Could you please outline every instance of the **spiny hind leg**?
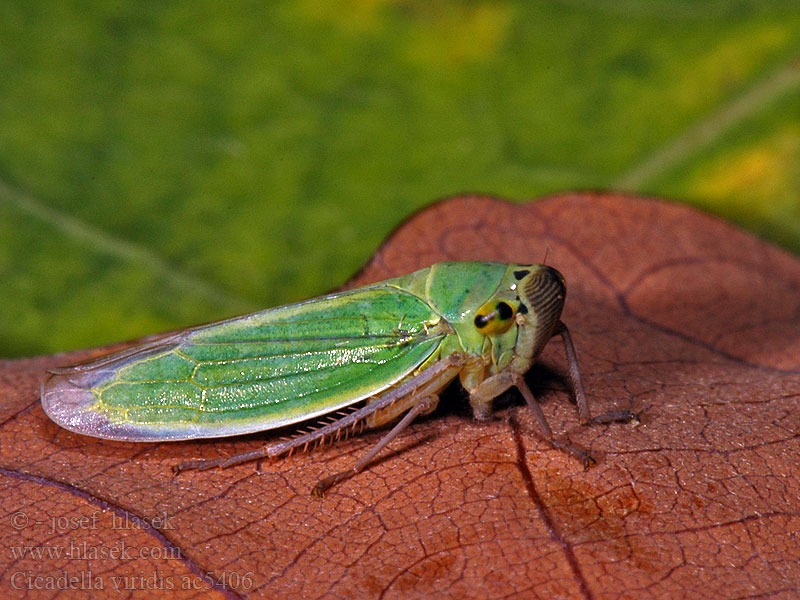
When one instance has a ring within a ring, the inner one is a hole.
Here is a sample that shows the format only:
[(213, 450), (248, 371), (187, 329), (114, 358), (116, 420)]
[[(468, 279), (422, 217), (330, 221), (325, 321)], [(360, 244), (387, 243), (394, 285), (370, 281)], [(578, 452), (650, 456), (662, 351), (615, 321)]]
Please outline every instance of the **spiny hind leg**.
[[(412, 394), (398, 399), (389, 405), (377, 410), (364, 419), (364, 423), (366, 427), (370, 429), (380, 427), (397, 419), (420, 401)], [(426, 411), (418, 413), (418, 416), (424, 416), (434, 411), (438, 405), (438, 391), (431, 396), (431, 400), (426, 405)], [(380, 400), (380, 397), (369, 400), (367, 406), (375, 402)]]
[(354, 476), (362, 470), (392, 441), (413, 422), (416, 417), (431, 411), (435, 408), (438, 402), (438, 395), (415, 398), (416, 402), (401, 420), (362, 457), (351, 468), (321, 479), (312, 490), (312, 495), (322, 497), (327, 490), (334, 485)]
[[(435, 376), (429, 377), (423, 373), (412, 378), (409, 382), (426, 380), (417, 386), (412, 391), (389, 404), (385, 408), (393, 411), (381, 413), (377, 410), (372, 412), (369, 416), (378, 415), (393, 418), (403, 410), (409, 409), (405, 416), (362, 457), (349, 469), (321, 479), (312, 490), (312, 494), (322, 497), (327, 489), (359, 473), (393, 440), (413, 422), (419, 416), (432, 412), (438, 404), (439, 399), (438, 394), (456, 377), (463, 367), (463, 355), (452, 355), (437, 362), (435, 366), (439, 371)], [(378, 399), (375, 404), (381, 403), (382, 399)], [(398, 404), (401, 410), (395, 409)], [(376, 424), (383, 424), (385, 420)]]

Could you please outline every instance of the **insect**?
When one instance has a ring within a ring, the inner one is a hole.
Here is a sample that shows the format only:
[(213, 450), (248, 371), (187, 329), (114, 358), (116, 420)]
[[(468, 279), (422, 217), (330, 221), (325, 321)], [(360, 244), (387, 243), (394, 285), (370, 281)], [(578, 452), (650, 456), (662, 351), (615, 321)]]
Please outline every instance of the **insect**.
[[(493, 398), (515, 386), (533, 411), (542, 437), (589, 465), (593, 460), (586, 450), (555, 437), (523, 377), (552, 336), (563, 338), (571, 386), (582, 425), (592, 421), (569, 330), (560, 320), (566, 292), (564, 277), (550, 266), (477, 262), (441, 262), (413, 273), (363, 287), (189, 329), (84, 364), (55, 370), (42, 386), (42, 405), (51, 419), (64, 428), (85, 435), (121, 441), (150, 442), (231, 436), (271, 429), (324, 416), (364, 402), (362, 406), (331, 423), (294, 438), (226, 459), (185, 462), (175, 469), (224, 467), (263, 457), (277, 456), (302, 446), (336, 438), (353, 426), (377, 427), (404, 417), (362, 458), (349, 470), (322, 479), (312, 491), (319, 496), (333, 485), (358, 473), (415, 418), (436, 409), (439, 393), (457, 376), (467, 393), (474, 416), (480, 421), (491, 418)], [(626, 414), (601, 421), (628, 420)]]

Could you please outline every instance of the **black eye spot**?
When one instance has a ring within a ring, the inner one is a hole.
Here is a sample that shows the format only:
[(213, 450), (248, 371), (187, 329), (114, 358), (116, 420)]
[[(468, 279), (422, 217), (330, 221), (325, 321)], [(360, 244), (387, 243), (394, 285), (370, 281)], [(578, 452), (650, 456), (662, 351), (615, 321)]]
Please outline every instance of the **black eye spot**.
[(513, 276), (514, 274), (515, 279), (520, 280), (530, 274), (530, 270), (517, 270), (519, 271), (514, 271)]
[(518, 309), (518, 313), (521, 314), (526, 314), (528, 313), (528, 309), (526, 305), (522, 303), (521, 302)]
[(480, 315), (480, 314), (475, 317), (474, 322), (475, 326), (479, 329), (486, 327), (489, 321), (488, 315)]
[(500, 319), (505, 321), (513, 317), (513, 309), (508, 303), (504, 302), (498, 302), (496, 309)]

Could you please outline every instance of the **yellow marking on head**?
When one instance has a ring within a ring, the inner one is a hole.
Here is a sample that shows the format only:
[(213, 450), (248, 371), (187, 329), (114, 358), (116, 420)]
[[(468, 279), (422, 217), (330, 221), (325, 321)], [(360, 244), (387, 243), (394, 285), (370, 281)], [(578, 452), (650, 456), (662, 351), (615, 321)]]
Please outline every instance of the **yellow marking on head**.
[(517, 307), (510, 302), (505, 300), (500, 299), (487, 302), (476, 311), (476, 315), (473, 322), (478, 331), (487, 335), (495, 335), (507, 332), (515, 322), (515, 317), (517, 313)]

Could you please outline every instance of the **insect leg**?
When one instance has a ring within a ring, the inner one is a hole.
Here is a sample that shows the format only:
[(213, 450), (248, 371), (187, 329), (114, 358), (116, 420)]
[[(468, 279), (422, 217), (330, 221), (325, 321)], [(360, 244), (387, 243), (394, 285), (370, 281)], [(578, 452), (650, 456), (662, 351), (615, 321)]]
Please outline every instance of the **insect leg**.
[(571, 442), (555, 438), (546, 418), (533, 394), (525, 382), (522, 374), (508, 369), (486, 379), (470, 391), (470, 402), (473, 407), (479, 407), (487, 405), (491, 400), (511, 387), (516, 387), (520, 392), (533, 413), (540, 431), (541, 437), (553, 446), (574, 455), (587, 467), (596, 462), (586, 450)]
[[(400, 398), (391, 404), (381, 409), (377, 410), (363, 420), (367, 428), (377, 428), (394, 421), (416, 404), (420, 400), (412, 394), (404, 398)], [(438, 399), (430, 404), (429, 409), (420, 415), (427, 414), (434, 411), (438, 404)], [(375, 398), (372, 402), (379, 400)]]
[[(438, 362), (435, 366), (444, 362), (448, 363), (437, 375), (421, 385), (417, 382), (416, 389), (411, 392), (417, 399), (409, 411), (371, 450), (360, 459), (356, 463), (352, 468), (322, 479), (312, 488), (312, 494), (322, 497), (325, 491), (334, 485), (355, 475), (371, 462), (380, 451), (410, 425), (417, 416), (432, 411), (438, 402), (438, 392), (448, 385), (458, 374), (464, 364), (463, 355), (451, 355)], [(428, 369), (407, 382), (411, 383), (428, 374)], [(378, 402), (383, 401), (382, 397)]]
[(617, 422), (629, 422), (638, 420), (638, 416), (628, 410), (612, 411), (592, 418), (591, 413), (581, 377), (575, 350), (569, 330), (563, 322), (559, 320), (553, 336), (560, 335), (564, 344), (565, 352), (568, 364), (568, 370), (569, 380), (576, 403), (581, 425), (598, 424), (607, 424)]
[(312, 495), (322, 497), (325, 491), (334, 485), (357, 474), (376, 457), (375, 456), (411, 424), (416, 417), (432, 409), (438, 401), (438, 396), (433, 395), (420, 398), (406, 414), (370, 451), (357, 461), (352, 468), (321, 479), (312, 490)]
[(554, 437), (551, 430), (541, 409), (533, 394), (520, 374), (514, 384), (523, 396), (526, 402), (533, 412), (543, 436), (552, 446), (565, 451), (573, 455), (581, 461), (582, 465), (586, 468), (596, 463), (596, 460), (584, 449), (568, 440), (561, 440)]
[(552, 336), (561, 335), (564, 346), (568, 365), (568, 374), (570, 383), (577, 407), (580, 423), (583, 425), (589, 424), (592, 419), (590, 410), (586, 396), (578, 364), (577, 357), (569, 330), (563, 322), (559, 321)]

